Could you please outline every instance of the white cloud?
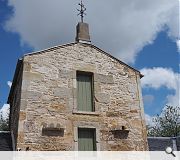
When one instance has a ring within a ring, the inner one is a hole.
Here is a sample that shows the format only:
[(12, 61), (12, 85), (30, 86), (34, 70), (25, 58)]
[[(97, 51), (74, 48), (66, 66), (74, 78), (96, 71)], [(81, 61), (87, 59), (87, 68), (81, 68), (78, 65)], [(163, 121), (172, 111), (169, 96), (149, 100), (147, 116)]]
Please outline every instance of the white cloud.
[(4, 119), (8, 118), (9, 114), (9, 108), (10, 108), (9, 104), (4, 104), (2, 108), (0, 110), (0, 117), (2, 115), (3, 120)]
[[(167, 25), (169, 37), (177, 38), (178, 34), (178, 0), (136, 0), (117, 1), (101, 0), (93, 0), (84, 2), (87, 8), (87, 15), (84, 20), (90, 24), (90, 31), (93, 43), (129, 63), (133, 63), (139, 51), (146, 45), (152, 43), (156, 37), (157, 33), (164, 29)], [(22, 44), (27, 43), (36, 49), (41, 49), (60, 44), (74, 41), (75, 35), (75, 26), (78, 20), (76, 8), (80, 0), (55, 0), (51, 1), (47, 0), (9, 0), (9, 5), (13, 7), (14, 15), (6, 22), (6, 30), (19, 33), (21, 37)]]
[(155, 124), (153, 121), (153, 119), (154, 117), (147, 114), (145, 114), (146, 125), (150, 126), (154, 126)]
[(158, 89), (162, 87), (165, 87), (170, 90), (172, 90), (176, 93), (173, 95), (168, 95), (167, 98), (166, 103), (170, 105), (176, 106), (180, 104), (179, 92), (180, 84), (180, 74), (178, 73), (173, 72), (173, 70), (168, 68), (156, 67), (158, 68), (149, 68), (151, 69), (146, 68), (142, 69), (141, 72), (144, 76), (141, 80), (142, 87), (145, 88), (152, 88), (157, 90)]
[(12, 85), (12, 82), (11, 81), (7, 81), (7, 85), (8, 85), (10, 89)]
[(168, 68), (157, 67), (157, 68), (155, 67), (153, 68), (145, 68), (140, 70), (141, 72), (144, 76), (142, 79), (142, 87), (150, 87), (156, 89), (157, 89), (163, 86), (167, 87), (169, 89), (176, 89), (178, 85), (178, 74), (173, 72), (173, 70)]
[(177, 40), (176, 42), (178, 51), (180, 54), (180, 40)]

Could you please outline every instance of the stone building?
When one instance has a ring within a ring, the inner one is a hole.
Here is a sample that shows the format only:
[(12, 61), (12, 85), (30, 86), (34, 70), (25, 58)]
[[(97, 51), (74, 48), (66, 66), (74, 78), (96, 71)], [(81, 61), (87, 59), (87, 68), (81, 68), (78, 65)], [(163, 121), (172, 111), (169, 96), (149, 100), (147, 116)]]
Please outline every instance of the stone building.
[(129, 151), (134, 150), (139, 151), (148, 150), (147, 142), (145, 122), (142, 98), (140, 80), (142, 76), (140, 72), (97, 47), (91, 44), (89, 35), (88, 24), (80, 22), (77, 27), (76, 41), (73, 43), (57, 46), (37, 52), (32, 53), (25, 55), (18, 60), (11, 90), (9, 95), (8, 102), (10, 105), (10, 130), (13, 136), (13, 143), (16, 149), (20, 147), (23, 151), (28, 147), (32, 150), (37, 150), (41, 151), (50, 150), (59, 151), (90, 150), (113, 151)]

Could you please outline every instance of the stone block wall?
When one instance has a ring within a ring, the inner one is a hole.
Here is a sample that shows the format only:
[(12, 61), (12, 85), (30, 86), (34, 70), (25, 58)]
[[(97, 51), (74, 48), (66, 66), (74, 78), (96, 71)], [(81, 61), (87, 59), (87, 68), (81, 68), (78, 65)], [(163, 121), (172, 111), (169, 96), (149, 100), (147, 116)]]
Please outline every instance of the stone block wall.
[[(96, 140), (98, 150), (116, 151), (131, 150), (147, 150), (147, 142), (144, 115), (140, 85), (140, 73), (114, 59), (91, 45), (78, 43), (54, 48), (30, 55), (26, 55), (23, 59), (24, 66), (23, 71), (21, 93), (21, 99), (17, 146), (24, 150), (27, 146), (32, 150), (64, 150), (68, 151), (77, 150), (77, 127), (92, 128), (96, 128)], [(83, 71), (92, 72), (94, 75), (94, 92), (95, 112), (78, 112), (77, 107), (77, 95), (76, 72), (78, 71)], [(63, 136), (46, 136), (42, 134), (42, 130), (47, 127), (52, 128), (52, 127), (63, 128), (64, 130)], [(129, 132), (126, 136), (114, 136), (113, 130), (122, 128), (124, 125)]]

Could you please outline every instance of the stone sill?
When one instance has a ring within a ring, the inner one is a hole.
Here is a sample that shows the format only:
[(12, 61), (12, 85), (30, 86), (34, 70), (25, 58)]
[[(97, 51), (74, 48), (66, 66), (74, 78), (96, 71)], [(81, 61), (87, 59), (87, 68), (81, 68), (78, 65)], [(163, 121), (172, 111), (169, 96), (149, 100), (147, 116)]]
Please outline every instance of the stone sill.
[(75, 110), (71, 113), (81, 115), (90, 115), (99, 116), (101, 114), (98, 112), (91, 112), (79, 111)]

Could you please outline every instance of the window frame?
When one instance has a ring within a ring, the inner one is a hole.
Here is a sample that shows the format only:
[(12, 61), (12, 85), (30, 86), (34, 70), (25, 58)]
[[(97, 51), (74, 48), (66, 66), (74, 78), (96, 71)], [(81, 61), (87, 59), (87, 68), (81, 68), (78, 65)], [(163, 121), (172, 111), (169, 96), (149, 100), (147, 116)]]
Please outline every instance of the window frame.
[(73, 128), (74, 138), (74, 150), (77, 151), (78, 151), (78, 128), (91, 128), (96, 130), (96, 150), (99, 151), (101, 150), (100, 141), (101, 143), (100, 138), (101, 136), (100, 131), (100, 127), (99, 122), (87, 122), (75, 121), (73, 122), (74, 130)]
[[(96, 112), (95, 105), (94, 94), (95, 96), (94, 91), (94, 73), (93, 72), (89, 72), (77, 70), (76, 73), (76, 80), (77, 94), (77, 109), (76, 107), (77, 112), (86, 113), (95, 113)], [(91, 99), (92, 105), (91, 108), (92, 106), (92, 111), (83, 111), (79, 110), (78, 105), (78, 75), (91, 76)]]

